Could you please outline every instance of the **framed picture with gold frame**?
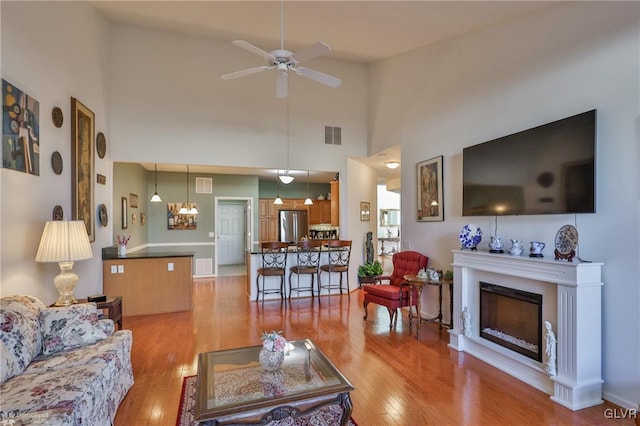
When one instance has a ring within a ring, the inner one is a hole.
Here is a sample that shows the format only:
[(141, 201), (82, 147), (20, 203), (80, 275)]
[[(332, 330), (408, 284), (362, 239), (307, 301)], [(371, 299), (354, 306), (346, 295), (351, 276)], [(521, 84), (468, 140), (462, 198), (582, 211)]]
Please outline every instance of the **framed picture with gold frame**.
[(95, 151), (94, 139), (95, 125), (95, 116), (92, 111), (75, 98), (71, 97), (71, 151), (72, 159), (71, 163), (72, 179), (72, 219), (84, 221), (90, 241), (95, 241), (94, 199)]
[(443, 156), (440, 156), (418, 163), (417, 164), (417, 218), (418, 221), (444, 221), (443, 184)]

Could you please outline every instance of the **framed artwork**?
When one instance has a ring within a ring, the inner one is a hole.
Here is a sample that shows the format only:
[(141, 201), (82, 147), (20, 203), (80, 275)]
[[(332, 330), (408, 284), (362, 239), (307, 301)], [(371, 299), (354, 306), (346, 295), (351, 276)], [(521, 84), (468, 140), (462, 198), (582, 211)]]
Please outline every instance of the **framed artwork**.
[(129, 196), (129, 203), (131, 208), (138, 208), (138, 195), (136, 194), (130, 193)]
[(197, 230), (197, 219), (198, 215), (190, 214), (180, 214), (179, 211), (184, 206), (189, 210), (192, 208), (197, 208), (196, 203), (167, 203), (167, 230)]
[(146, 223), (146, 213), (142, 212), (141, 214), (140, 212), (140, 223), (143, 227)]
[(132, 213), (131, 222), (132, 224), (136, 224), (137, 218), (136, 214), (134, 213)]
[(128, 227), (128, 201), (127, 197), (122, 197), (121, 200), (121, 218), (122, 222), (121, 225), (121, 229), (127, 229)]
[(360, 207), (361, 221), (370, 221), (370, 203), (368, 202), (360, 202)]
[(417, 221), (444, 221), (443, 182), (443, 155), (418, 163), (417, 167)]
[(84, 220), (90, 241), (95, 241), (94, 220), (93, 216), (95, 211), (94, 207), (95, 167), (95, 147), (94, 143), (95, 121), (95, 116), (93, 112), (72, 96), (71, 101), (71, 137), (72, 147), (71, 151), (72, 157), (71, 165), (72, 169), (72, 218), (76, 220)]
[(40, 140), (39, 135), (39, 102), (12, 84), (2, 78), (2, 102), (3, 106), (2, 117), (2, 167), (15, 170), (34, 175), (39, 175)]

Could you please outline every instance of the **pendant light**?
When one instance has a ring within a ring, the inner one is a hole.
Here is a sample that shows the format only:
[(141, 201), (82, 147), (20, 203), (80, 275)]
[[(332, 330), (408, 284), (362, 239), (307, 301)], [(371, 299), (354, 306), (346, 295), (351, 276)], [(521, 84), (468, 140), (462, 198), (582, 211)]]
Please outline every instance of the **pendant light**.
[(279, 191), (280, 174), (278, 169), (277, 174), (278, 172), (278, 179), (276, 180), (277, 188), (277, 195), (275, 199), (273, 204), (276, 205), (281, 205), (283, 204), (283, 200), (280, 198)]
[(162, 200), (157, 191), (157, 164), (158, 163), (154, 164), (154, 173), (155, 187), (155, 191), (152, 197), (151, 196), (150, 202), (156, 203), (158, 202), (162, 202)]
[(187, 197), (186, 204), (183, 203), (183, 204), (178, 213), (183, 215), (188, 214), (194, 215), (198, 214), (198, 210), (194, 207), (189, 208), (189, 165), (187, 165)]
[(290, 184), (294, 179), (294, 177), (289, 175), (289, 153), (290, 149), (289, 144), (290, 146), (289, 139), (289, 102), (287, 97), (286, 112), (286, 146), (287, 150), (286, 154), (287, 158), (287, 170), (285, 174), (278, 176), (280, 181), (284, 184)]
[(310, 197), (309, 184), (309, 169), (307, 172), (307, 197), (304, 202), (304, 205), (313, 205), (313, 202)]

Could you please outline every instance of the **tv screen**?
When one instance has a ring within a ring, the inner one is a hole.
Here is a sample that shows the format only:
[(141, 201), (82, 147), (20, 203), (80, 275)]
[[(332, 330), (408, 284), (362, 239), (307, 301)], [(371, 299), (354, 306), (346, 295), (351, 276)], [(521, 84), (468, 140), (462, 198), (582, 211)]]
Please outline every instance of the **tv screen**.
[(595, 213), (595, 181), (596, 109), (463, 149), (463, 216), (556, 214), (565, 213)]

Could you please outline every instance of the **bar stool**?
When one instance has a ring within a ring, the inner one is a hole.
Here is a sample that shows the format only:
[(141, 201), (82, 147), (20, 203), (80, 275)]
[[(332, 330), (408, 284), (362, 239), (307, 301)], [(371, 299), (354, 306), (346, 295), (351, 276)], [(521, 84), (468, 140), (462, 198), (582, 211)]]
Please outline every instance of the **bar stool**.
[[(282, 299), (286, 298), (284, 283), (284, 278), (286, 269), (287, 253), (288, 244), (283, 242), (263, 242), (261, 245), (262, 267), (257, 270), (256, 284), (257, 288), (256, 303), (261, 293), (262, 295), (262, 304), (264, 305), (264, 294), (280, 293)], [(265, 277), (280, 277), (280, 287), (268, 289), (265, 286)], [(260, 287), (260, 277), (262, 277), (262, 290)]]
[[(297, 265), (290, 268), (289, 281), (289, 299), (291, 299), (292, 294), (294, 291), (298, 293), (298, 295), (302, 292), (311, 292), (312, 297), (314, 297), (314, 280), (319, 271), (320, 255), (321, 254), (322, 242), (318, 240), (310, 240), (306, 241), (302, 241), (296, 244), (297, 254), (296, 252)], [(310, 286), (306, 287), (300, 287), (300, 275), (310, 275), (311, 279)], [(297, 288), (292, 288), (292, 277), (295, 273), (297, 277)]]
[[(322, 289), (327, 289), (330, 296), (332, 289), (339, 289), (341, 295), (343, 291), (343, 274), (346, 273), (347, 279), (346, 291), (350, 301), (349, 280), (349, 275), (348, 275), (350, 255), (352, 241), (348, 240), (330, 240), (327, 244), (326, 252), (327, 252), (328, 263), (320, 266), (320, 270), (318, 276), (318, 295), (320, 295)], [(329, 274), (329, 283), (324, 285), (321, 284), (322, 271)], [(332, 284), (331, 279), (331, 273), (338, 273), (340, 277), (340, 280), (338, 284)]]

